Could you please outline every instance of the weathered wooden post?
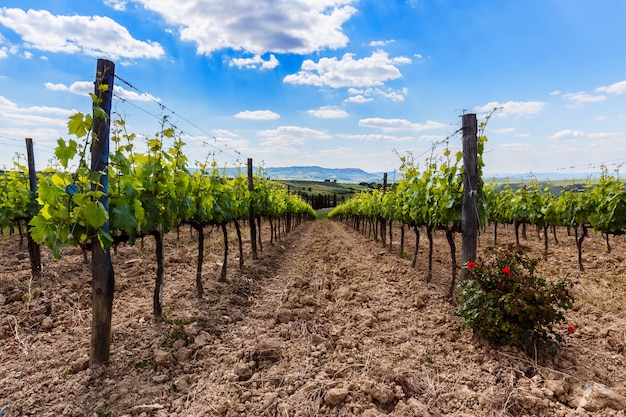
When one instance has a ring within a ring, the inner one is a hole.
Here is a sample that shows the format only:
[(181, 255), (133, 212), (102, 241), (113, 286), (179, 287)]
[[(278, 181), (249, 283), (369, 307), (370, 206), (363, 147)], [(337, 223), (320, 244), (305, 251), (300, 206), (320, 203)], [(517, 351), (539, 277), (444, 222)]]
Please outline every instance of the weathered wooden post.
[[(464, 171), (462, 217), (462, 266), (466, 265), (467, 262), (475, 260), (477, 255), (478, 213), (478, 199), (479, 189), (477, 143), (477, 120), (475, 114), (464, 114), (462, 117), (462, 123), (463, 139), (462, 137)], [(467, 268), (461, 268), (461, 280), (466, 279), (467, 275)]]
[[(32, 194), (31, 202), (32, 206), (37, 204), (37, 184), (35, 162), (34, 157), (33, 142), (32, 138), (25, 138), (28, 163), (29, 187)], [(33, 278), (40, 278), (42, 270), (41, 267), (41, 259), (40, 246), (33, 239), (30, 233), (31, 226), (27, 224), (27, 233), (29, 254), (32, 274)], [(28, 221), (30, 222), (30, 213)]]
[[(99, 241), (98, 237), (94, 237), (91, 242), (92, 250), (92, 319), (90, 361), (91, 366), (108, 363), (110, 354), (112, 306), (114, 291), (114, 273), (111, 261), (109, 249), (104, 250)], [(95, 86), (95, 95), (100, 101), (93, 104), (93, 140), (91, 146), (91, 158), (92, 190), (101, 190), (103, 194), (99, 201), (108, 212), (108, 174), (110, 118), (114, 81), (114, 63), (108, 60), (98, 59)], [(109, 224), (108, 219), (102, 227), (102, 232), (109, 233)]]
[[(251, 195), (250, 202), (249, 215), (250, 235), (251, 241), (252, 257), (254, 260), (258, 259), (256, 238), (257, 240), (256, 225), (256, 221), (254, 209), (254, 201)], [(247, 158), (248, 191), (251, 193), (254, 191), (253, 175), (253, 162), (252, 158)]]

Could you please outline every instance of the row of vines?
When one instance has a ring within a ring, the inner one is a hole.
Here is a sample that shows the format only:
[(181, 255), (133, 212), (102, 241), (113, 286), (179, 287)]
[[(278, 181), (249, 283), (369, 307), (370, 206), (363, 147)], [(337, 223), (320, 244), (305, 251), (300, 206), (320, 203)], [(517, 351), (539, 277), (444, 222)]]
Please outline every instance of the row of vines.
[(590, 229), (605, 236), (607, 251), (611, 250), (609, 236), (623, 235), (626, 231), (626, 187), (624, 181), (604, 170), (597, 180), (589, 180), (584, 184), (573, 185), (566, 187), (558, 194), (551, 193), (548, 187), (542, 188), (535, 180), (515, 190), (508, 186), (500, 186), (492, 184), (485, 188), (486, 204), (488, 211), (488, 219), (494, 224), (494, 239), (497, 239), (497, 223), (514, 225), (517, 245), (519, 244), (520, 226), (529, 225), (535, 226), (543, 235), (544, 245), (544, 258), (547, 258), (549, 237), (549, 230), (553, 232), (554, 240), (558, 243), (555, 231), (557, 227), (566, 227), (573, 232), (578, 252), (579, 269), (583, 272), (582, 244)]
[[(427, 281), (432, 278), (433, 248), (433, 234), (437, 229), (444, 232), (450, 247), (452, 270), (451, 296), (454, 290), (457, 267), (454, 234), (462, 231), (463, 192), (478, 193), (478, 203), (475, 208), (482, 230), (491, 224), (494, 228), (494, 245), (497, 244), (497, 224), (513, 225), (518, 245), (520, 228), (526, 233), (526, 226), (536, 227), (538, 232), (543, 234), (545, 259), (548, 252), (549, 230), (553, 232), (556, 241), (555, 227), (567, 227), (576, 240), (580, 270), (584, 270), (582, 258), (582, 244), (590, 229), (606, 236), (607, 247), (610, 252), (609, 235), (621, 235), (626, 233), (626, 187), (623, 181), (604, 170), (599, 179), (563, 188), (560, 193), (552, 193), (548, 187), (542, 188), (535, 179), (519, 187), (493, 182), (479, 185), (478, 190), (469, 190), (464, 185), (464, 170), (461, 151), (453, 157), (447, 148), (440, 158), (430, 157), (422, 168), (410, 157), (402, 157), (401, 180), (389, 187), (361, 193), (331, 211), (328, 218), (347, 222), (354, 228), (377, 239), (380, 234), (384, 245), (386, 225), (400, 224), (400, 253), (404, 253), (404, 239), (405, 229), (414, 230), (416, 242), (412, 266), (416, 265), (421, 230), (425, 230), (429, 243)], [(483, 123), (477, 144), (479, 170), (483, 167), (482, 154), (486, 140)]]
[[(213, 163), (190, 168), (184, 152), (185, 142), (175, 128), (170, 126), (168, 117), (164, 117), (159, 132), (142, 143), (138, 143), (137, 135), (127, 132), (125, 122), (120, 120), (112, 121), (110, 161), (108, 169), (108, 208), (99, 201), (102, 193), (91, 185), (100, 181), (101, 173), (92, 173), (85, 161), (90, 143), (93, 120), (89, 114), (76, 113), (68, 122), (69, 131), (75, 139), (58, 139), (54, 161), (49, 168), (37, 172), (37, 195), (30, 190), (27, 168), (16, 159), (13, 169), (4, 171), (0, 176), (0, 229), (27, 226), (28, 232), (35, 242), (47, 246), (56, 258), (61, 258), (65, 246), (79, 246), (87, 253), (95, 236), (105, 250), (121, 243), (133, 244), (139, 239), (149, 236), (156, 238), (157, 282), (155, 290), (154, 316), (159, 319), (162, 313), (160, 300), (163, 280), (163, 235), (186, 224), (198, 232), (198, 269), (196, 283), (198, 296), (203, 296), (202, 274), (204, 227), (220, 227), (224, 235), (224, 260), (219, 280), (226, 280), (228, 248), (227, 225), (234, 225), (239, 243), (239, 263), (243, 265), (242, 241), (240, 227), (240, 222), (256, 221), (260, 232), (262, 220), (269, 221), (271, 242), (305, 220), (315, 218), (315, 210), (298, 196), (288, 193), (285, 187), (275, 182), (264, 180), (261, 172), (254, 176), (253, 190), (249, 190), (248, 177), (243, 174), (229, 177)], [(109, 224), (108, 231), (102, 227), (107, 220)], [(260, 233), (257, 240), (262, 244)]]
[[(401, 223), (401, 253), (404, 253), (404, 233), (406, 227), (414, 232), (416, 244), (413, 256), (413, 266), (416, 266), (420, 237), (420, 229), (425, 229), (429, 244), (428, 268), (427, 283), (432, 279), (433, 251), (433, 233), (437, 230), (443, 231), (450, 246), (452, 267), (452, 282), (450, 288), (450, 295), (455, 287), (457, 266), (456, 245), (454, 239), (454, 234), (462, 231), (463, 178), (463, 154), (459, 151), (454, 156), (448, 147), (439, 160), (431, 156), (422, 170), (412, 157), (401, 157), (402, 164), (400, 169), (403, 177), (392, 187), (361, 193), (331, 211), (328, 216), (331, 219), (343, 220), (360, 232), (373, 234), (377, 240), (380, 225), (392, 224), (396, 222)], [(486, 220), (486, 213), (482, 191), (482, 187), (478, 187), (479, 203), (476, 208), (479, 219)], [(482, 155), (486, 138), (482, 135), (477, 138), (478, 168), (483, 168)], [(381, 233), (386, 230), (380, 227)]]

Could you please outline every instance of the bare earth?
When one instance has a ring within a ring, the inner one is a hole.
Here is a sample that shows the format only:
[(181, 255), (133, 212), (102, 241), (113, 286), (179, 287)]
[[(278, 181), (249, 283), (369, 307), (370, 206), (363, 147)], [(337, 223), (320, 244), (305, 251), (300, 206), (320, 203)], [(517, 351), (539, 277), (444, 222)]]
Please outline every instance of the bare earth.
[[(603, 238), (593, 235), (584, 242), (585, 273), (578, 270), (574, 237), (559, 229), (559, 245), (551, 241), (548, 261), (540, 264), (543, 277), (565, 276), (573, 281), (576, 298), (575, 310), (567, 312), (567, 321), (559, 331), (567, 341), (557, 356), (540, 353), (532, 357), (511, 348), (489, 348), (464, 329), (445, 295), (450, 279), (450, 255), (444, 235), (436, 234), (434, 282), (426, 285), (427, 241), (422, 237), (417, 268), (399, 255), (399, 231), (395, 230), (392, 251), (341, 224), (324, 220), (304, 224), (272, 246), (265, 230), (264, 247), (257, 261), (252, 260), (246, 243), (244, 270), (238, 270), (237, 247), (231, 243), (227, 284), (217, 283), (222, 253), (221, 232), (217, 229), (208, 236), (203, 278), (206, 292), (202, 299), (196, 298), (196, 241), (187, 228), (166, 235), (165, 323), (155, 323), (152, 317), (152, 292), (156, 267), (151, 238), (133, 247), (121, 247), (113, 257), (116, 275), (111, 362), (108, 367), (88, 368), (91, 309), (90, 266), (83, 263), (80, 251), (68, 248), (62, 261), (45, 260), (45, 285), (40, 295), (38, 282), (29, 283), (30, 272), (27, 250), (18, 248), (18, 236), (0, 236), (0, 409), (8, 404), (4, 416), (406, 416), (626, 416), (626, 240), (611, 237), (612, 252), (608, 255)], [(531, 231), (524, 243), (539, 257), (542, 244)], [(511, 230), (499, 229), (500, 242), (514, 242)], [(480, 237), (480, 250), (491, 244), (492, 237), (489, 231)], [(413, 253), (413, 234), (407, 233), (406, 252)], [(567, 326), (577, 329), (568, 335)]]

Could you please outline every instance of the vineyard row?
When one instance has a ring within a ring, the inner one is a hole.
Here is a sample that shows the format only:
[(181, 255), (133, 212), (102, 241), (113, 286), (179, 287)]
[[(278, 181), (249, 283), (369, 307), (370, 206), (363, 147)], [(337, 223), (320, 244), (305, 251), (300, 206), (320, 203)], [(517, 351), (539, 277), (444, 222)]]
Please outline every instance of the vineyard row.
[[(425, 230), (429, 243), (428, 282), (432, 275), (433, 232), (438, 229), (445, 232), (450, 248), (452, 267), (452, 283), (450, 287), (450, 297), (454, 291), (457, 266), (454, 234), (462, 231), (463, 215), (463, 193), (477, 194), (477, 204), (472, 208), (478, 217), (481, 230), (493, 224), (494, 244), (497, 244), (497, 224), (514, 224), (516, 242), (519, 246), (519, 228), (530, 224), (543, 232), (544, 248), (544, 257), (547, 256), (549, 231), (561, 226), (573, 231), (577, 244), (579, 268), (584, 271), (582, 256), (582, 244), (590, 229), (606, 236), (607, 247), (610, 252), (609, 235), (623, 235), (626, 231), (626, 184), (617, 177), (609, 175), (605, 170), (597, 181), (565, 188), (557, 195), (551, 193), (548, 188), (541, 188), (538, 182), (534, 180), (517, 189), (505, 184), (489, 183), (471, 191), (464, 183), (464, 168), (460, 151), (454, 159), (447, 150), (443, 159), (437, 160), (430, 158), (422, 169), (410, 159), (403, 157), (402, 176), (398, 183), (386, 188), (361, 193), (331, 211), (328, 217), (346, 222), (356, 229), (376, 237), (380, 234), (384, 245), (386, 228), (394, 223), (401, 225), (402, 242), (405, 228), (414, 231), (417, 244), (420, 239), (420, 229)], [(482, 152), (486, 138), (481, 135), (478, 139), (478, 151), (479, 167), (482, 168)], [(415, 267), (417, 255), (417, 245), (412, 259)]]

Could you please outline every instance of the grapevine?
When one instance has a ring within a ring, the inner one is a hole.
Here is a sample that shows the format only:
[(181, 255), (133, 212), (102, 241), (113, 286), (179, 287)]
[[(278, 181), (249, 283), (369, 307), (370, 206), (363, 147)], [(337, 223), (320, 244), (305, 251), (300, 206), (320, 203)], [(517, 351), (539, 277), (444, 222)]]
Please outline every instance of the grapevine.
[[(184, 151), (185, 144), (180, 134), (171, 124), (168, 117), (163, 117), (159, 131), (145, 140), (146, 152), (136, 152), (138, 135), (128, 133), (124, 120), (114, 120), (111, 135), (112, 149), (110, 154), (109, 177), (109, 206), (107, 211), (99, 200), (103, 193), (91, 188), (92, 182), (99, 181), (99, 173), (90, 173), (85, 161), (88, 144), (91, 137), (93, 120), (90, 115), (78, 113), (69, 118), (68, 131), (75, 138), (58, 140), (55, 152), (55, 163), (38, 174), (39, 189), (36, 203), (24, 186), (25, 170), (21, 167), (3, 174), (0, 185), (0, 225), (5, 225), (31, 214), (31, 235), (35, 241), (50, 248), (55, 258), (61, 258), (64, 246), (79, 246), (87, 252), (94, 236), (104, 249), (125, 242), (132, 244), (146, 236), (153, 236), (156, 241), (157, 276), (155, 281), (154, 302), (155, 319), (161, 319), (164, 276), (163, 235), (182, 224), (189, 224), (199, 232), (197, 290), (202, 297), (202, 227), (219, 226), (224, 234), (224, 261), (219, 280), (226, 280), (228, 249), (227, 224), (234, 224), (238, 237), (240, 253), (240, 266), (244, 265), (239, 221), (248, 218), (252, 204), (259, 221), (263, 217), (284, 222), (287, 232), (303, 219), (316, 217), (313, 209), (298, 197), (257, 177), (255, 189), (251, 192), (247, 190), (247, 178), (241, 175), (230, 178), (220, 172), (216, 164), (190, 169)], [(107, 219), (111, 225), (108, 233), (101, 229)]]

